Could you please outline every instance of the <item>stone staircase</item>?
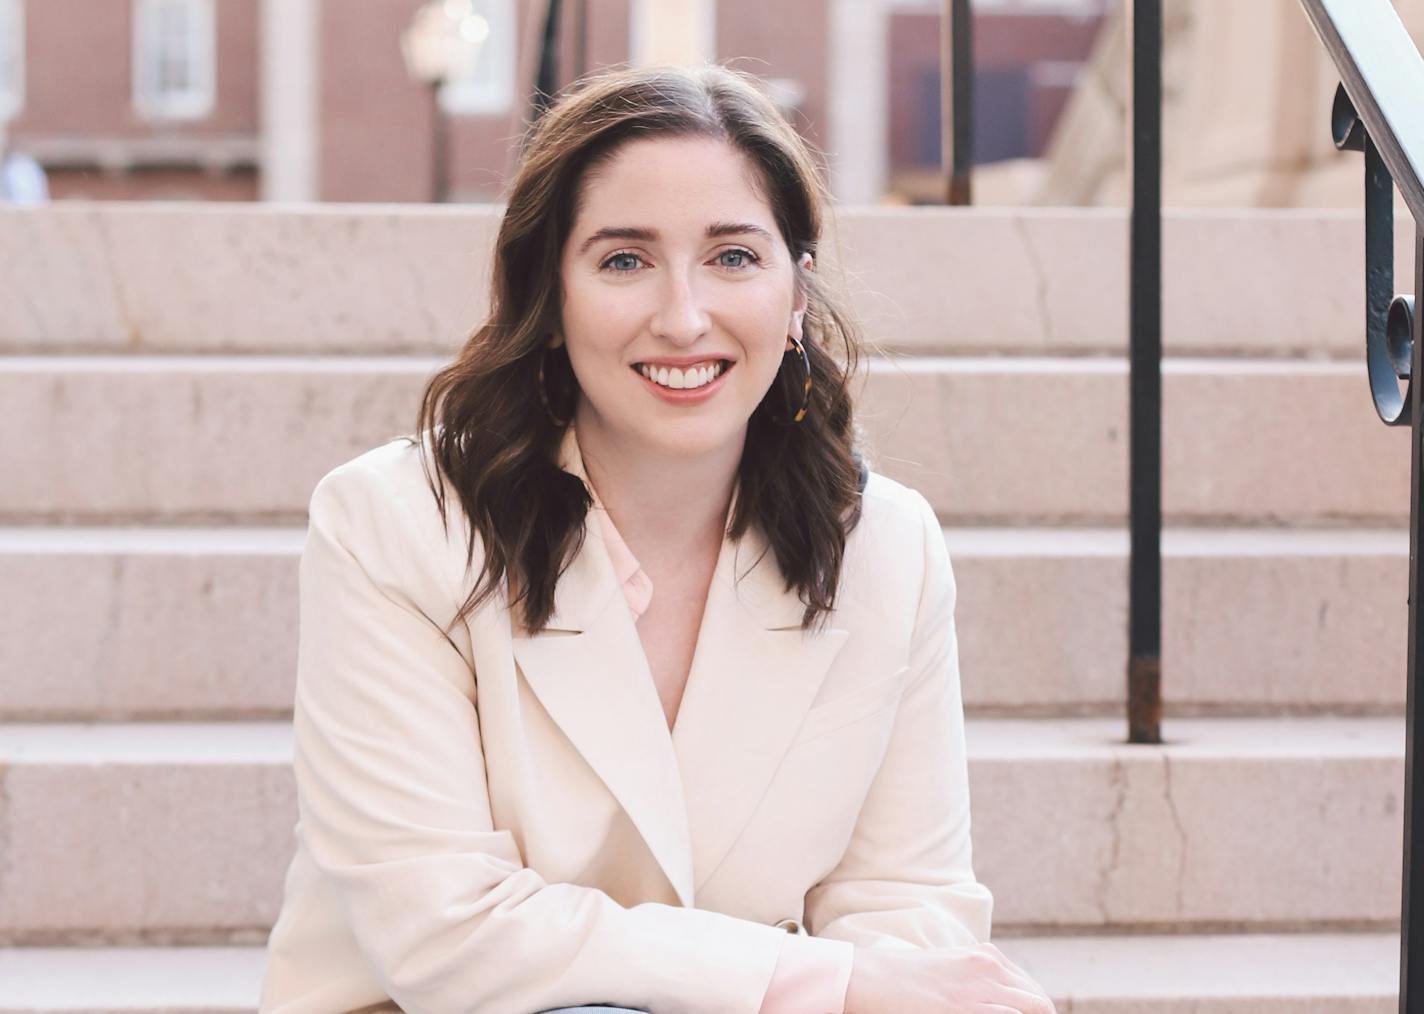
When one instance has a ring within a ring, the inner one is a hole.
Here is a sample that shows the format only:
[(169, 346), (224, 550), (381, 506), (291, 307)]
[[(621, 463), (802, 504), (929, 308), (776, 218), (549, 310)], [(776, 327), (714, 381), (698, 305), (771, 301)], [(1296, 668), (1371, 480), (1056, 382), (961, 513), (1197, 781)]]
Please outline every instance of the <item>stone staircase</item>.
[[(1062, 1014), (1384, 1014), (1396, 1010), (1403, 809), (1409, 481), (1407, 434), (1375, 420), (1363, 367), (1363, 217), (1349, 212), (1169, 213), (1165, 229), (1164, 746), (1125, 745), (1127, 220), (1121, 210), (845, 209), (821, 265), (845, 279), (878, 346), (867, 364), (859, 406), (876, 468), (922, 489), (939, 510), (960, 585), (958, 624), (968, 728), (976, 871), (996, 894), (995, 940), (1049, 989)], [(325, 470), (410, 428), (421, 383), (481, 317), (495, 215), (489, 208), (69, 206), (0, 212), (0, 978), (0, 1012), (251, 1012), (293, 842), (290, 714), (297, 638), (296, 571), (309, 492)], [(1399, 224), (1400, 265), (1412, 231)]]

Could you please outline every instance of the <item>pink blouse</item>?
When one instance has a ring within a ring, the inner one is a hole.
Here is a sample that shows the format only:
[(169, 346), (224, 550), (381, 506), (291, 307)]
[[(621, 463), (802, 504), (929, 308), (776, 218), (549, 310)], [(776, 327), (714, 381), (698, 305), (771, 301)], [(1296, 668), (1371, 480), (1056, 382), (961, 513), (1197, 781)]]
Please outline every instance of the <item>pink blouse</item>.
[[(780, 951), (774, 973), (760, 1009), (760, 1014), (844, 1014), (845, 999), (852, 970), (854, 949), (845, 942), (788, 933)], [(598, 517), (608, 554), (635, 622), (645, 612), (651, 602), (652, 583), (614, 526), (610, 516), (594, 493), (593, 508)]]

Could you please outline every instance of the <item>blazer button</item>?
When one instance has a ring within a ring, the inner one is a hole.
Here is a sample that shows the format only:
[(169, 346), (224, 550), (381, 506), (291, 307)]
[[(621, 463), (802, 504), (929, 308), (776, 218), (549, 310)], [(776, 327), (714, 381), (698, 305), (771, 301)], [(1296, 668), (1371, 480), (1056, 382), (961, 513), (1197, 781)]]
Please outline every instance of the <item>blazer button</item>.
[(801, 925), (794, 919), (788, 918), (779, 921), (775, 924), (777, 928), (785, 929), (788, 933), (797, 934), (801, 932)]

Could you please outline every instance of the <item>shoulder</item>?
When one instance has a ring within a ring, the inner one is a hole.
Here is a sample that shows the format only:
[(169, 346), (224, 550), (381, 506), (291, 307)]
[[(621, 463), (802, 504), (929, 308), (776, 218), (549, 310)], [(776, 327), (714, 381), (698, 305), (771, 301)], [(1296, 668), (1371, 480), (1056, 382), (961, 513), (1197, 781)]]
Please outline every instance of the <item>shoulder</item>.
[(863, 492), (860, 520), (848, 538), (839, 589), (839, 607), (850, 613), (863, 613), (896, 627), (916, 615), (927, 586), (948, 570), (942, 529), (927, 499), (915, 489), (872, 471)]
[[(361, 453), (329, 470), (315, 485), (309, 503), (310, 525), (329, 528), (369, 553), (402, 558), (406, 565), (418, 564), (423, 571), (439, 570), (443, 581), (457, 584), (466, 564), (469, 526), (456, 493), (440, 474), (434, 460), (410, 437), (401, 436)], [(444, 495), (443, 517), (436, 491), (438, 487)]]
[(338, 492), (343, 495), (408, 498), (416, 488), (416, 480), (425, 485), (420, 449), (410, 437), (402, 436), (367, 450), (335, 466), (318, 481), (315, 492)]
[(367, 517), (398, 507), (404, 511), (417, 510), (427, 498), (433, 508), (435, 501), (424, 475), (420, 449), (406, 437), (400, 437), (366, 451), (337, 465), (320, 478), (311, 494), (310, 511), (314, 516), (321, 512), (338, 511), (344, 514), (355, 513)]
[(882, 552), (895, 549), (923, 551), (927, 534), (938, 534), (940, 530), (934, 511), (924, 496), (916, 490), (879, 473), (871, 471), (862, 495), (861, 519), (851, 535), (851, 542), (871, 543)]

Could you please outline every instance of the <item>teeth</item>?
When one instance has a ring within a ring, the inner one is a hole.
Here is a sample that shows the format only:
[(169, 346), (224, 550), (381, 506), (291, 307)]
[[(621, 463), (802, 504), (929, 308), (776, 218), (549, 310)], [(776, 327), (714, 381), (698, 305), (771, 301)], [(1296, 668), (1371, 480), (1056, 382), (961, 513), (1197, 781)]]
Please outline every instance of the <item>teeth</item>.
[(705, 385), (718, 377), (723, 371), (723, 364), (719, 361), (710, 365), (691, 367), (686, 369), (678, 368), (657, 367), (647, 364), (640, 364), (639, 369), (644, 377), (662, 386), (672, 389), (694, 389)]

